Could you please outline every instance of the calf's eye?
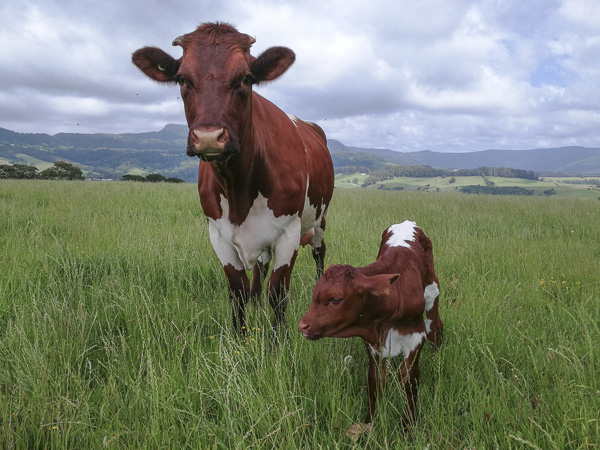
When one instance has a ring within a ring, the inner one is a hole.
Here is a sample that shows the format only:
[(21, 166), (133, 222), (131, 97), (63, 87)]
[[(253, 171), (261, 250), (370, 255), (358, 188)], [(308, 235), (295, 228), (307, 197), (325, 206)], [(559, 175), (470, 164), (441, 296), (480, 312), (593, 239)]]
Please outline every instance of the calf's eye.
[(185, 81), (183, 77), (183, 76), (178, 74), (178, 75), (175, 76), (175, 80), (181, 87), (184, 83), (185, 85)]
[(341, 298), (332, 298), (331, 300), (330, 298), (330, 303), (335, 304), (335, 305), (339, 304), (342, 300)]

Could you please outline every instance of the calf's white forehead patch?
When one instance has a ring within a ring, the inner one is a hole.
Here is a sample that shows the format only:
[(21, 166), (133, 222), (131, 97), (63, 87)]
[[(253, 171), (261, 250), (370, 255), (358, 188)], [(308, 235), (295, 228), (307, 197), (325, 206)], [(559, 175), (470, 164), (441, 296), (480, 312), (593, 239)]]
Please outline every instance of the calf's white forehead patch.
[(410, 248), (410, 242), (415, 242), (415, 233), (416, 223), (412, 221), (407, 220), (399, 224), (396, 224), (389, 227), (388, 232), (392, 233), (387, 242), (390, 247), (396, 247), (400, 246)]

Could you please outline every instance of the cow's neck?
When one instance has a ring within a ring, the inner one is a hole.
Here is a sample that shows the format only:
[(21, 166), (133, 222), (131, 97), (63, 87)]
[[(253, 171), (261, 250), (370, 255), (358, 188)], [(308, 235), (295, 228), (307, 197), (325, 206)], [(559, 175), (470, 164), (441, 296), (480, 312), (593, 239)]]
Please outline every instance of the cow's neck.
[(212, 162), (211, 166), (217, 182), (221, 189), (222, 194), (227, 200), (230, 206), (230, 220), (234, 223), (242, 223), (246, 217), (261, 189), (261, 181), (264, 177), (265, 171), (260, 166), (263, 161), (259, 154), (259, 148), (255, 142), (252, 123), (248, 123), (239, 137), (240, 152), (221, 162)]

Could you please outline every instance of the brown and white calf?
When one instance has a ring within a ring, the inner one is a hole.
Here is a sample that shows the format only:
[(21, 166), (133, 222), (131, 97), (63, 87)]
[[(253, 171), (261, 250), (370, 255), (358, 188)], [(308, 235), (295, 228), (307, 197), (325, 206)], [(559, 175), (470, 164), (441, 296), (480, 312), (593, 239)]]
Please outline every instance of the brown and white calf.
[(375, 262), (359, 269), (348, 265), (331, 265), (314, 287), (312, 304), (299, 323), (299, 329), (307, 339), (316, 340), (323, 337), (361, 337), (365, 342), (370, 363), (368, 377), (369, 409), (364, 423), (370, 423), (375, 412), (376, 402), (386, 382), (386, 359), (403, 354), (404, 360), (399, 375), (406, 393), (408, 414), (404, 418), (405, 425), (414, 420), (419, 378), (419, 356), (426, 339), (437, 347), (441, 342), (443, 325), (438, 313), (439, 295), (439, 282), (435, 273), (431, 241), (414, 222), (407, 221), (391, 226), (383, 233), (380, 248)]
[[(327, 209), (333, 193), (334, 179), (333, 167), (324, 132), (318, 125), (288, 115), (272, 103), (253, 91), (253, 86), (274, 80), (283, 74), (295, 60), (293, 51), (284, 47), (271, 47), (255, 58), (249, 51), (255, 39), (224, 23), (208, 23), (174, 40), (173, 45), (183, 48), (183, 55), (177, 60), (156, 47), (145, 47), (136, 51), (132, 57), (133, 63), (155, 81), (179, 85), (189, 128), (187, 155), (199, 158), (198, 188), (201, 204), (208, 221), (210, 240), (225, 273), (232, 305), (234, 328), (243, 332), (245, 325), (245, 306), (249, 298), (260, 296), (262, 279), (266, 274), (272, 258), (273, 268), (268, 284), (268, 297), (274, 312), (274, 329), (280, 328), (285, 322), (286, 303), (291, 274), (300, 244), (311, 245), (319, 277), (323, 271), (325, 252), (324, 234)], [(246, 271), (254, 272), (251, 287)]]

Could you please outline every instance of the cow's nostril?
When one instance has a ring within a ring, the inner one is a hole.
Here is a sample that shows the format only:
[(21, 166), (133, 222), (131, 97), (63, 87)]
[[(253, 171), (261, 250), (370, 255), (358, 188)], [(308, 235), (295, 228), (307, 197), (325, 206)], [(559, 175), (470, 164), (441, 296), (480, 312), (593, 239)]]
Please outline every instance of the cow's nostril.
[(222, 143), (226, 143), (228, 138), (228, 134), (226, 129), (222, 129), (222, 133), (218, 136), (217, 141), (217, 142)]

